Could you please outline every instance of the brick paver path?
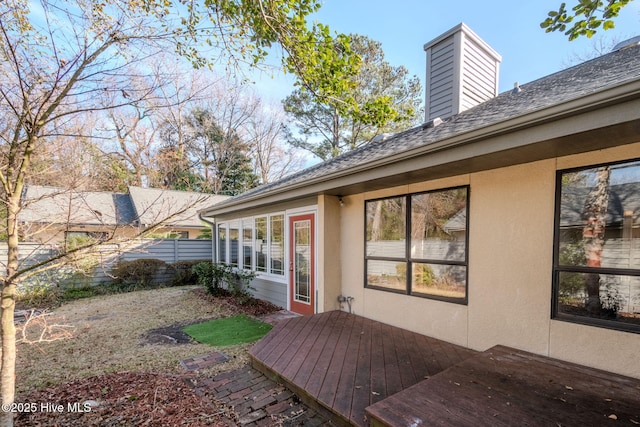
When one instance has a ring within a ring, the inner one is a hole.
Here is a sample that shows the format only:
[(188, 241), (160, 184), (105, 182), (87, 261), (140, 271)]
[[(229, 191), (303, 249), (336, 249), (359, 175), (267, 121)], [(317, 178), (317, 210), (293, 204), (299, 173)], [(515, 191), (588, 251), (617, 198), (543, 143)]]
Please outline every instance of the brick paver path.
[(307, 427), (326, 426), (334, 426), (332, 422), (306, 406), (300, 402), (297, 396), (278, 383), (270, 380), (265, 376), (251, 367), (247, 366), (238, 370), (221, 373), (211, 378), (201, 379), (191, 378), (187, 380), (195, 389), (196, 393), (201, 396), (224, 404), (229, 407), (236, 424), (229, 424), (251, 427), (284, 426), (303, 426)]

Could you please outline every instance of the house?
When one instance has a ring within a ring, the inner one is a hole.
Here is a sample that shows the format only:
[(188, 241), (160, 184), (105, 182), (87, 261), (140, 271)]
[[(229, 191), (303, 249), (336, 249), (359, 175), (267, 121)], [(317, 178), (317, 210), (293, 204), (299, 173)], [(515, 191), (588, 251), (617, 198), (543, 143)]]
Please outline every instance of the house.
[(28, 185), (25, 190), (22, 200), (22, 209), (19, 215), (19, 219), (25, 240), (46, 243), (58, 243), (74, 237), (95, 237), (100, 238), (132, 236), (162, 220), (163, 225), (154, 232), (156, 235), (192, 239), (198, 238), (209, 226), (198, 218), (198, 208), (223, 200), (228, 197), (190, 192), (154, 189), (129, 186), (127, 193), (118, 193), (68, 190), (60, 188), (34, 185)]
[(608, 54), (497, 95), (499, 56), (463, 23), (425, 45), (427, 59), (426, 123), (219, 203), (200, 212), (217, 225), (217, 261), (258, 272), (253, 285), (256, 295), (301, 314), (320, 313), (338, 309), (475, 350), (503, 345), (640, 379), (640, 208), (640, 45), (623, 45)]

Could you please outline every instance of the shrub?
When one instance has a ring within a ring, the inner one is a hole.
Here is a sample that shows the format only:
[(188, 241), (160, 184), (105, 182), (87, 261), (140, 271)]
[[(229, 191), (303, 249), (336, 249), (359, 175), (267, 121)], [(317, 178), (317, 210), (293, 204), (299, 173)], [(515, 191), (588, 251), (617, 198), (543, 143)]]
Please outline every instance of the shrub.
[(205, 286), (208, 292), (213, 295), (220, 295), (226, 293), (225, 285), (232, 271), (231, 267), (224, 264), (220, 264), (209, 261), (204, 261), (193, 266), (193, 271), (197, 278), (197, 283), (200, 285)]
[(164, 261), (156, 259), (137, 259), (130, 261), (120, 261), (112, 271), (112, 273), (115, 277), (114, 284), (122, 290), (129, 290), (142, 289), (154, 287), (154, 279), (161, 270), (168, 265)]
[(179, 261), (172, 264), (170, 266), (174, 271), (174, 276), (168, 285), (173, 286), (194, 285), (198, 284), (198, 277), (193, 268), (195, 265), (208, 261), (202, 260), (192, 260), (190, 261)]
[(249, 283), (257, 276), (254, 272), (242, 270), (237, 270), (230, 266), (223, 264), (207, 261), (196, 264), (192, 269), (198, 278), (198, 284), (206, 287), (208, 292), (213, 295), (224, 295), (229, 293), (241, 300), (248, 300), (252, 297), (249, 291)]
[(38, 282), (20, 288), (16, 298), (16, 305), (20, 308), (51, 308), (59, 305), (59, 288)]
[(256, 276), (255, 272), (243, 270), (232, 271), (227, 280), (229, 289), (233, 296), (242, 304), (246, 304), (253, 301), (253, 297), (250, 291), (252, 289), (249, 284)]
[(78, 299), (91, 297), (100, 294), (102, 291), (102, 287), (85, 285), (80, 287), (66, 287), (62, 289), (61, 298), (64, 301), (70, 301)]

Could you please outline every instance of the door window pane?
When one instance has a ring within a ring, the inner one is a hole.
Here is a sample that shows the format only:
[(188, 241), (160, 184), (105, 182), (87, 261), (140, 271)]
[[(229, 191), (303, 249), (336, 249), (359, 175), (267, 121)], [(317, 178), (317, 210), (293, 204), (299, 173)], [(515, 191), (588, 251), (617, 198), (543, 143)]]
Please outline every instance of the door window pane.
[(294, 298), (296, 301), (308, 303), (311, 301), (311, 268), (312, 262), (311, 258), (312, 254), (311, 241), (311, 220), (294, 221), (294, 270), (295, 274), (294, 281)]

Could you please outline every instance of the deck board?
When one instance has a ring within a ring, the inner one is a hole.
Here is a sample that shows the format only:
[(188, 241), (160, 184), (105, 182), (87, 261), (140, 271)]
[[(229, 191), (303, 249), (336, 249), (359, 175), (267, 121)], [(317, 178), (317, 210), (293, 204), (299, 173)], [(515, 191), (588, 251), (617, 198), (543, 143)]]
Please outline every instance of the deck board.
[(373, 322), (368, 319), (362, 318), (362, 330), (360, 333), (357, 364), (355, 370), (354, 387), (351, 400), (350, 421), (355, 424), (365, 421), (365, 408), (371, 404), (371, 356), (372, 342), (371, 338)]
[(386, 378), (383, 346), (382, 327), (383, 325), (379, 323), (373, 323), (371, 354), (371, 369), (370, 373), (371, 393), (371, 403), (374, 403), (383, 399), (386, 397)]
[(361, 338), (362, 324), (363, 317), (356, 317), (352, 327), (350, 339), (346, 351), (343, 364), (342, 364), (340, 377), (332, 400), (328, 402), (335, 411), (345, 414), (351, 414), (351, 409), (353, 398), (353, 394), (355, 386), (355, 379), (359, 357), (358, 351)]
[(316, 324), (307, 317), (306, 322), (302, 321), (300, 323), (302, 327), (295, 330), (295, 335), (290, 335), (288, 342), (288, 349), (281, 354), (278, 358), (273, 358), (274, 362), (273, 369), (279, 372), (283, 372), (289, 365), (301, 363), (293, 360), (297, 358), (303, 358), (304, 354), (300, 349), (313, 329)]
[(351, 333), (353, 330), (353, 326), (355, 319), (354, 315), (344, 319), (344, 323), (340, 335), (336, 344), (332, 351), (331, 360), (324, 375), (324, 379), (317, 397), (321, 402), (331, 407), (333, 407), (339, 382), (342, 376), (342, 369), (344, 368), (345, 362), (351, 355), (347, 353), (348, 346), (351, 339)]
[[(335, 323), (337, 320), (338, 312), (332, 312), (327, 316), (322, 316), (315, 319), (318, 322), (324, 321), (324, 325), (308, 353), (307, 357), (302, 360), (299, 368), (295, 375), (296, 376), (286, 376), (282, 375), (283, 378), (290, 380), (292, 384), (302, 387), (306, 386), (311, 376), (326, 344), (335, 327)], [(261, 362), (260, 358), (254, 358), (254, 360)]]
[(296, 352), (287, 351), (300, 332), (310, 320), (310, 316), (302, 316), (294, 322), (290, 322), (291, 327), (285, 329), (281, 335), (281, 339), (277, 340), (270, 346), (272, 350), (263, 356), (265, 362), (271, 366), (279, 361), (283, 358), (287, 358)]
[[(338, 416), (342, 423), (363, 426), (369, 425), (364, 409), (417, 382), (473, 355), (474, 351), (432, 339), (423, 339), (421, 335), (340, 311), (333, 311), (312, 316), (289, 319), (284, 326), (275, 328), (250, 351), (254, 366), (279, 379), (299, 394), (303, 400), (312, 399), (323, 408)], [(437, 352), (445, 352), (446, 356), (424, 357), (420, 355), (434, 353), (433, 347), (437, 347)]]
[(298, 372), (300, 368), (309, 357), (311, 351), (327, 321), (329, 317), (326, 317), (317, 322), (309, 322), (314, 327), (309, 331), (307, 339), (306, 337), (298, 349), (296, 355), (282, 371), (282, 375), (288, 378), (294, 378)]

